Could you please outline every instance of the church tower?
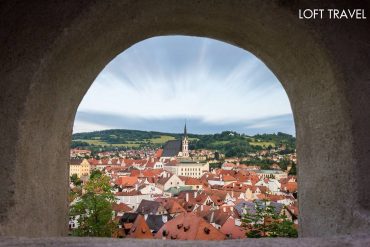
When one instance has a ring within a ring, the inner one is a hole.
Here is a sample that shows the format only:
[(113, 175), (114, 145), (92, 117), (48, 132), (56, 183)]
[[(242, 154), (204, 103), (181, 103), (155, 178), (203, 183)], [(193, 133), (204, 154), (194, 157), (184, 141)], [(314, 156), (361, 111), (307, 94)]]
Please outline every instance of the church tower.
[(188, 147), (189, 143), (187, 135), (187, 131), (186, 124), (185, 122), (184, 131), (184, 135), (182, 141), (182, 156), (185, 157), (189, 157), (189, 151)]

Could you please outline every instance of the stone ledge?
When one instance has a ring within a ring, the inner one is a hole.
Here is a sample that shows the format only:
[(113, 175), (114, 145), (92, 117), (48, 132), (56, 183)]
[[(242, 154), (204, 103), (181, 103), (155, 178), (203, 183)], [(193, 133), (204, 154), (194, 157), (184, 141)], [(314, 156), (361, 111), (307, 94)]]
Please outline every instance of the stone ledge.
[(275, 247), (288, 247), (292, 246), (307, 247), (326, 246), (324, 247), (357, 246), (370, 246), (370, 236), (362, 235), (358, 236), (342, 236), (327, 238), (308, 238), (288, 239), (284, 238), (266, 239), (252, 239), (238, 240), (216, 241), (199, 241), (153, 240), (123, 239), (99, 238), (58, 237), (40, 238), (10, 237), (0, 237), (0, 246), (80, 246), (86, 246), (90, 247), (101, 246), (145, 247), (150, 246), (155, 247), (186, 246), (190, 247), (195, 246), (210, 246), (214, 247), (229, 246), (247, 246), (260, 247), (264, 246)]

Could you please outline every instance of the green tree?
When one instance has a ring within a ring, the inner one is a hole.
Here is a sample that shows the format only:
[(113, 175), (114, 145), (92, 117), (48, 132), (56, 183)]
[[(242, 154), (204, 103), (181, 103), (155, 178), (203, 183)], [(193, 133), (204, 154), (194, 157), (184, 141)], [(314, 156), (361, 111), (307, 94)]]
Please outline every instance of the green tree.
[(103, 175), (95, 176), (86, 183), (83, 188), (85, 192), (70, 208), (70, 216), (77, 217), (79, 226), (73, 233), (73, 235), (80, 236), (110, 237), (116, 226), (112, 220), (112, 203), (116, 200), (111, 190), (109, 177)]
[(95, 169), (93, 170), (92, 170), (90, 175), (90, 179), (98, 178), (102, 176), (103, 175), (101, 171), (96, 169)]
[(295, 163), (293, 161), (291, 169), (289, 171), (288, 175), (297, 175), (297, 167)]
[(76, 187), (81, 185), (82, 183), (82, 181), (78, 178), (77, 174), (72, 174), (72, 176), (70, 176), (70, 180)]
[(255, 202), (253, 211), (250, 209), (243, 215), (242, 220), (247, 231), (246, 235), (250, 238), (275, 237), (297, 237), (298, 235), (297, 231), (294, 227), (293, 222), (287, 219), (286, 215), (280, 215), (270, 203), (269, 205), (267, 200), (261, 200), (263, 201)]
[(295, 227), (294, 228), (294, 224), (292, 221), (288, 220), (286, 215), (281, 215), (278, 217), (278, 221), (274, 221), (270, 226), (270, 230), (269, 235), (271, 237), (291, 237), (289, 238), (296, 237), (294, 238), (298, 237), (298, 233)]

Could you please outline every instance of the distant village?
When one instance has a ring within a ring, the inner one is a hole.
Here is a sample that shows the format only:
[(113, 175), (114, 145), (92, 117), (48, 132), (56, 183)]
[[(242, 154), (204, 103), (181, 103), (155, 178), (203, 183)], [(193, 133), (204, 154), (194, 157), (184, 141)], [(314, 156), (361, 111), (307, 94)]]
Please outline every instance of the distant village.
[[(285, 147), (267, 148), (254, 153), (248, 153), (250, 157), (270, 160), (274, 162), (268, 170), (262, 170), (257, 164), (249, 165), (244, 162), (249, 157), (237, 158), (227, 158), (213, 150), (189, 150), (189, 141), (186, 126), (181, 140), (171, 140), (165, 143), (162, 148), (154, 150), (129, 150), (113, 152), (99, 152), (95, 157), (91, 157), (91, 150), (71, 149), (70, 154), (70, 176), (75, 176), (85, 183), (89, 180), (90, 174), (97, 169), (110, 178), (110, 182), (116, 201), (113, 205), (112, 220), (117, 223), (118, 227), (112, 237), (123, 238), (157, 239), (198, 240), (221, 240), (246, 238), (246, 229), (243, 225), (242, 218), (245, 213), (255, 209), (255, 201), (263, 201), (272, 205), (277, 214), (285, 216), (298, 227), (297, 178), (289, 173), (292, 166), (288, 165), (286, 170), (282, 170), (279, 165), (280, 160), (288, 159), (296, 165), (296, 153), (281, 155), (277, 152)], [(70, 231), (79, 228), (78, 217), (70, 217), (69, 225)], [(70, 201), (71, 206), (75, 203), (78, 197), (72, 197)], [(76, 186), (71, 181), (70, 186), (71, 191), (75, 190)], [(222, 164), (217, 167), (211, 165), (221, 160)]]

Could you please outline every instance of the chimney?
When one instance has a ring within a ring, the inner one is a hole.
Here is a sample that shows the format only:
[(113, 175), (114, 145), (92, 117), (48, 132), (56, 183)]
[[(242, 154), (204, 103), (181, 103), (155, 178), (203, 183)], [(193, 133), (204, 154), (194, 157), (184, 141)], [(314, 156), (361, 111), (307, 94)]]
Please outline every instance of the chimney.
[(138, 184), (136, 182), (135, 186), (135, 190), (138, 191)]
[(195, 191), (194, 194), (194, 198), (198, 197), (197, 196), (197, 191)]
[(201, 206), (201, 211), (203, 211), (203, 203)]
[(233, 212), (234, 207), (230, 207), (231, 212)]
[(145, 222), (147, 220), (148, 216), (148, 214), (144, 214), (144, 216)]
[(214, 211), (212, 211), (210, 219), (210, 223), (214, 223)]
[(226, 212), (226, 208), (224, 206), (223, 208), (223, 212)]
[(165, 224), (168, 220), (168, 216), (166, 215), (162, 215), (162, 220)]
[(189, 193), (186, 193), (186, 202), (190, 201), (189, 200)]

